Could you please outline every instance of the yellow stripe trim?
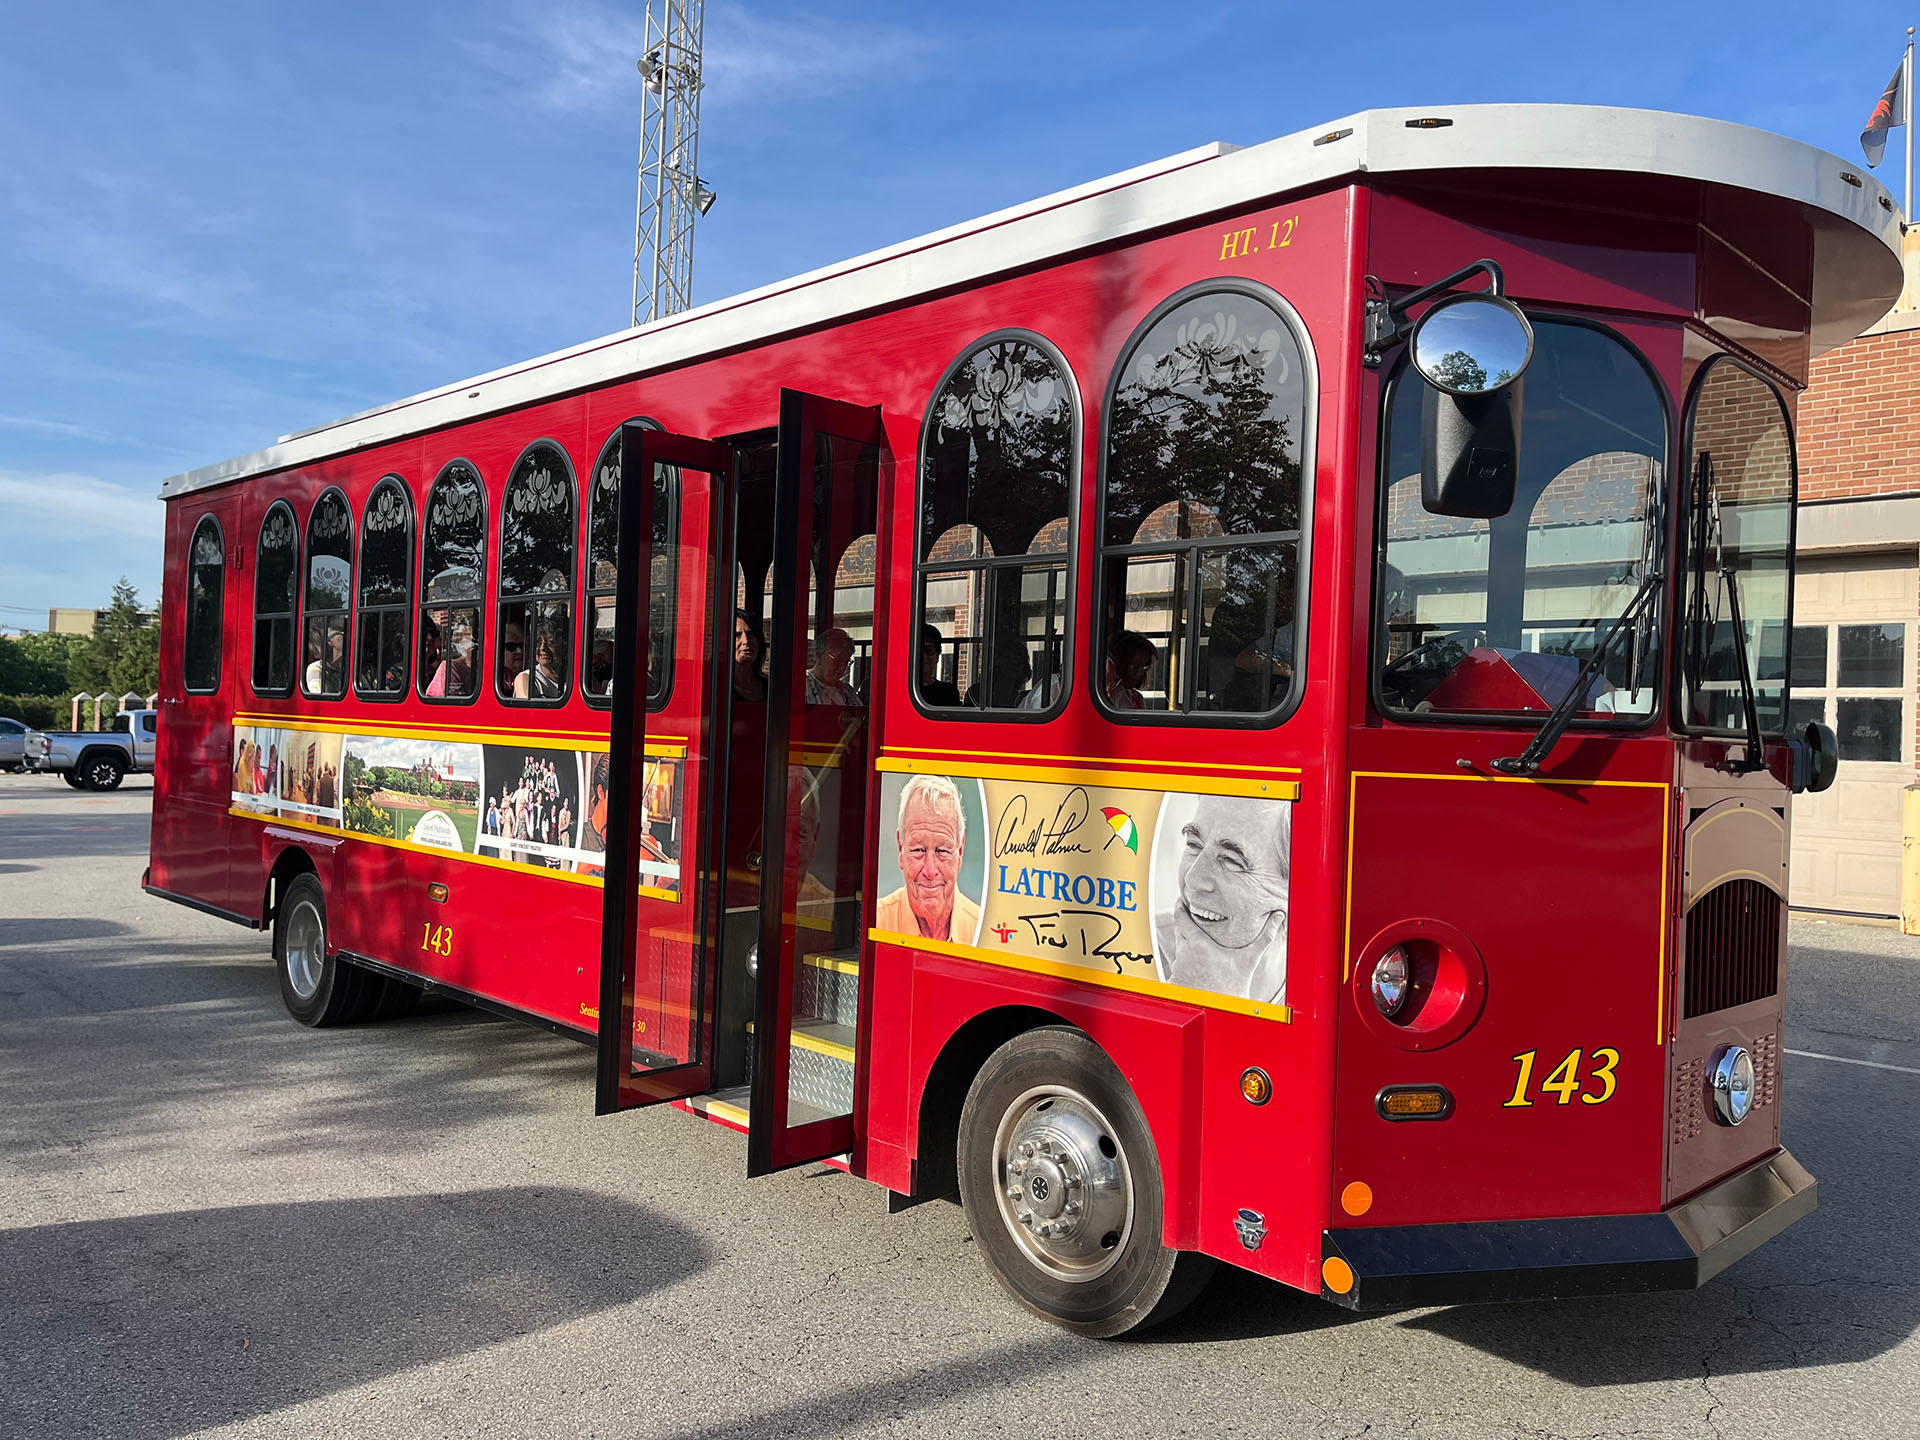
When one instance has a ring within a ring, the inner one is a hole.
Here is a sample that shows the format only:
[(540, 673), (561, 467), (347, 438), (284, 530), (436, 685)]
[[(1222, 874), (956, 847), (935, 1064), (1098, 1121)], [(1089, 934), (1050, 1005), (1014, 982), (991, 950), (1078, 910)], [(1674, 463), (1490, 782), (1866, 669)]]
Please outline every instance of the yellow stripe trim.
[(804, 955), (800, 957), (802, 963), (820, 969), (830, 970), (844, 975), (858, 976), (861, 968), (859, 962), (822, 956)]
[[(573, 748), (595, 753), (608, 753), (611, 743), (607, 735), (572, 732), (545, 732), (517, 727), (472, 727), (458, 731), (411, 725), (375, 722), (367, 724), (337, 722), (298, 716), (236, 714), (232, 724), (331, 733), (476, 744), (517, 744), (540, 748)], [(644, 753), (662, 758), (684, 758), (690, 745), (684, 737), (647, 737)]]
[(963, 760), (920, 760), (884, 756), (875, 762), (875, 769), (884, 773), (929, 773), (972, 778), (1114, 787), (1149, 791), (1246, 796), (1289, 801), (1298, 801), (1302, 787), (1298, 780), (1261, 780), (1230, 777), (1075, 769), (1044, 766), (992, 764)]
[(849, 1063), (855, 1062), (855, 1050), (851, 1047), (827, 1040), (799, 1031), (793, 1031), (790, 1037), (792, 1045)]
[[(265, 814), (230, 805), (228, 813), (234, 817), (306, 832), (340, 841), (376, 845), (451, 861), (464, 862), (527, 875), (532, 878), (563, 881), (595, 887), (603, 887), (603, 877), (527, 866), (494, 857), (424, 845), (400, 839), (368, 835), (331, 826), (323, 826), (306, 819)], [(673, 891), (642, 885), (636, 888), (642, 897), (677, 903), (681, 897)]]
[(1669, 922), (1671, 821), (1672, 793), (1670, 786), (1663, 797), (1661, 862), (1659, 878), (1660, 896), (1660, 918), (1657, 949), (1656, 1002), (1656, 1046), (1665, 1046), (1665, 1013), (1664, 980), (1667, 961), (1667, 943)]
[(725, 1119), (745, 1129), (749, 1124), (749, 1113), (728, 1101), (707, 1100), (703, 1103), (689, 1105), (693, 1113), (705, 1116), (710, 1115)]
[(1293, 1019), (1289, 1005), (1252, 1001), (1144, 978), (1107, 973), (1086, 967), (893, 932), (874, 927), (868, 931), (871, 940), (1071, 981), (1288, 1023)]
[[(1263, 766), (1180, 760), (1156, 760), (1139, 757), (1119, 758), (1070, 755), (1055, 755), (1048, 758), (1102, 767), (1145, 766), (1164, 766), (1179, 770), (1225, 770), (1254, 773), (1302, 774), (1300, 767), (1280, 766)], [(948, 756), (986, 760), (1018, 760), (1024, 758), (1015, 753), (942, 749), (926, 747), (902, 747), (884, 754), (890, 757), (926, 756)]]

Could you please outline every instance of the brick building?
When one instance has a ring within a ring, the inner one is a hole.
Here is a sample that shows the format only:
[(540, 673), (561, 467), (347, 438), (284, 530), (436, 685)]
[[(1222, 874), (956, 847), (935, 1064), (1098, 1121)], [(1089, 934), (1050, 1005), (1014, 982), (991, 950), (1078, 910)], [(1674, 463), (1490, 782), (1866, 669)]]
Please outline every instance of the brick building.
[(1920, 620), (1920, 449), (1911, 440), (1920, 424), (1920, 230), (1906, 238), (1907, 283), (1893, 311), (1861, 337), (1814, 360), (1798, 408), (1799, 507), (1792, 674), (1795, 720), (1824, 719), (1838, 735), (1841, 761), (1835, 786), (1823, 794), (1802, 796), (1795, 801), (1791, 901), (1797, 907), (1862, 915), (1897, 916), (1901, 911), (1902, 791), (1916, 779), (1916, 620)]

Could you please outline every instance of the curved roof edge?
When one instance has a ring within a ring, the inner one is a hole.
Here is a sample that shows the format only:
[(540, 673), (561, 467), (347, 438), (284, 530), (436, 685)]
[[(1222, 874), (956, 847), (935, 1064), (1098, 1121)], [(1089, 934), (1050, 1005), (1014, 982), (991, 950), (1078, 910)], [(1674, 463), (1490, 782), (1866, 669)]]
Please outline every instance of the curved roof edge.
[[(1751, 190), (1800, 203), (1827, 217), (1827, 234), (1879, 243), (1900, 269), (1902, 216), (1883, 185), (1826, 151), (1750, 127), (1677, 113), (1571, 105), (1502, 104), (1410, 107), (1362, 112), (1255, 146), (1207, 145), (798, 276), (282, 438), (265, 449), (166, 479), (159, 493), (164, 498), (349, 452), (798, 331), (1162, 227), (1350, 176), (1469, 169), (1562, 169), (1656, 174)], [(1881, 300), (1882, 279), (1841, 274), (1831, 315), (1819, 313), (1827, 297), (1816, 294), (1816, 351), (1853, 336), (1884, 314), (1900, 290), (1897, 279)], [(1833, 264), (1847, 270), (1861, 247), (1847, 243)], [(1413, 128), (1407, 122), (1432, 115), (1450, 120), (1445, 127)]]

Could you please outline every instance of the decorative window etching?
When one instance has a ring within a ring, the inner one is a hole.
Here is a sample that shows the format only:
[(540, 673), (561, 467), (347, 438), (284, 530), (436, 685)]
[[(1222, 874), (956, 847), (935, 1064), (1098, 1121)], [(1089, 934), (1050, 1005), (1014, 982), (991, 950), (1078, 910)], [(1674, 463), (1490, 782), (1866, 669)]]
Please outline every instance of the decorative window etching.
[(210, 693), (219, 687), (223, 630), (224, 547), (220, 527), (212, 515), (206, 515), (197, 524), (190, 547), (183, 662), (183, 678), (187, 692)]
[[(623, 426), (612, 431), (596, 463), (589, 492), (585, 635), (581, 658), (581, 687), (590, 704), (608, 705), (612, 696), (618, 542), (618, 508), (623, 466)], [(651, 569), (648, 606), (648, 709), (659, 710), (672, 688), (678, 477), (675, 467), (656, 466), (652, 514)], [(625, 422), (655, 428), (650, 420), (636, 419)]]
[(343, 492), (331, 487), (318, 498), (309, 516), (304, 655), (301, 691), (312, 698), (338, 699), (345, 695), (348, 671), (348, 620), (352, 591), (353, 552), (352, 515)]
[(408, 653), (413, 547), (413, 508), (403, 480), (389, 474), (376, 485), (366, 505), (362, 519), (355, 674), (355, 691), (364, 698), (396, 699), (405, 694), (408, 683)]
[(508, 481), (503, 500), (498, 615), (496, 692), (502, 700), (556, 703), (567, 696), (572, 669), (574, 543), (574, 488), (571, 468), (564, 454), (550, 443), (533, 444), (518, 461)]
[(257, 549), (255, 576), (253, 687), (257, 694), (281, 696), (292, 693), (296, 661), (295, 648), (299, 577), (299, 529), (291, 507), (282, 499), (271, 504), (262, 524)]
[(426, 507), (422, 550), (421, 593), (415, 675), (421, 697), (431, 700), (468, 700), (477, 695), (481, 657), (479, 638), (486, 565), (487, 528), (485, 493), (478, 472), (466, 460), (454, 460), (443, 467), (430, 492)]

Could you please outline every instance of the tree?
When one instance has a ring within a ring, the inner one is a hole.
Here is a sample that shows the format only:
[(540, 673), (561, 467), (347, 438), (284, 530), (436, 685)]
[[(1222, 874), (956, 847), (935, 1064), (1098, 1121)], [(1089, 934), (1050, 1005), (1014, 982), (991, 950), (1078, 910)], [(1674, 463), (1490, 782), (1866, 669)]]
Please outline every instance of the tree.
[(62, 696), (69, 690), (70, 662), (76, 647), (85, 643), (81, 637), (47, 632), (30, 634), (15, 638), (0, 637), (0, 693), (21, 695)]
[(108, 609), (97, 618), (92, 637), (74, 650), (67, 675), (69, 691), (151, 694), (157, 689), (159, 646), (158, 626), (145, 623), (136, 588), (123, 576), (115, 585)]

